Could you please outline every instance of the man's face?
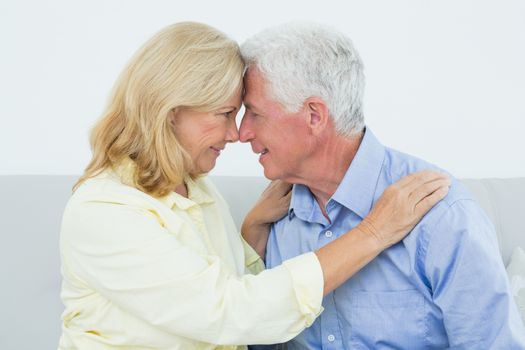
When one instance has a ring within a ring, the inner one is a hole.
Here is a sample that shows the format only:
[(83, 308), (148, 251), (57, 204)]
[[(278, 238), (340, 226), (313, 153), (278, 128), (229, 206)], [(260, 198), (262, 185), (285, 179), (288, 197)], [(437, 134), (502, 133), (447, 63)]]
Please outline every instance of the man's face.
[(244, 102), (246, 110), (239, 130), (241, 142), (250, 142), (254, 152), (260, 155), (259, 161), (264, 168), (264, 174), (269, 180), (280, 179), (291, 181), (301, 175), (303, 161), (308, 153), (308, 141), (309, 131), (307, 127), (304, 108), (295, 113), (287, 112), (280, 103), (271, 99), (267, 82), (261, 73), (256, 69), (249, 69), (244, 79), (245, 89)]

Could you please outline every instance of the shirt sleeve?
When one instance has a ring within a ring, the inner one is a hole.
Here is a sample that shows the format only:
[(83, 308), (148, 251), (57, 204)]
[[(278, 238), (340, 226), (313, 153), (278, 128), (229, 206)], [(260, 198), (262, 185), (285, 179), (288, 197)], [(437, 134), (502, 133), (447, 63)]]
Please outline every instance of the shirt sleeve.
[[(65, 212), (62, 229), (61, 244), (63, 263), (79, 280), (127, 312), (164, 331), (197, 340), (215, 344), (248, 344), (275, 343), (288, 340), (310, 325), (321, 310), (323, 283), (322, 270), (315, 254), (309, 253), (290, 260), (278, 267), (252, 275), (237, 276), (223, 264), (218, 256), (201, 254), (184, 239), (191, 229), (181, 222), (176, 232), (168, 232), (156, 214), (139, 207), (114, 203), (89, 202), (78, 205)], [(248, 265), (260, 264), (255, 260)]]
[(476, 203), (470, 200), (460, 200), (451, 205), (439, 220), (433, 230), (427, 252), (425, 264), (425, 271), (432, 289), (434, 302), (439, 306), (443, 313), (444, 323), (451, 348), (466, 349), (474, 348), (485, 349), (525, 349), (525, 332), (512, 297), (505, 271), (499, 252), (496, 234), (489, 220)]

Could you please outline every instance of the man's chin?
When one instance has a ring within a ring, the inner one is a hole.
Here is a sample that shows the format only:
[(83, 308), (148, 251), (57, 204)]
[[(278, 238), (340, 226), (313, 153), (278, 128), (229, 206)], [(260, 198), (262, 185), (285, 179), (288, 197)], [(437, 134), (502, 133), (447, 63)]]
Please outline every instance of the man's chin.
[(274, 171), (273, 171), (268, 167), (263, 167), (264, 171), (264, 175), (267, 179), (272, 181), (274, 180), (278, 180), (279, 178), (278, 173)]

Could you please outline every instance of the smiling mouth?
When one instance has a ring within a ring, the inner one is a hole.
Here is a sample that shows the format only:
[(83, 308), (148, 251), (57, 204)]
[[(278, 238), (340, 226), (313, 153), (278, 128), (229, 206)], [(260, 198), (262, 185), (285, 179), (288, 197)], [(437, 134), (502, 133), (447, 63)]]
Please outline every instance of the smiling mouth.
[(269, 153), (268, 149), (264, 148), (266, 149), (264, 149), (260, 152), (259, 161), (260, 162), (262, 162), (263, 159), (266, 159), (266, 155)]
[(210, 148), (216, 153), (218, 154), (216, 155), (219, 155), (223, 149), (219, 148), (217, 148), (212, 146)]

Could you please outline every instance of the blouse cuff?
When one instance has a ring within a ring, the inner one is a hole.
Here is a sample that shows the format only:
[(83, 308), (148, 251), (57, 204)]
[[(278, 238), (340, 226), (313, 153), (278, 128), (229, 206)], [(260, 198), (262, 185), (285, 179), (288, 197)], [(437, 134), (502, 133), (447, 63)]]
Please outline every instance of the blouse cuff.
[(290, 273), (292, 278), (292, 282), (300, 312), (305, 316), (306, 328), (311, 325), (323, 310), (322, 305), (324, 283), (324, 279), (321, 267), (317, 257), (314, 252), (310, 252), (285, 261), (283, 263)]
[(241, 237), (243, 244), (244, 251), (245, 255), (245, 266), (250, 273), (256, 275), (265, 270), (265, 265), (262, 259), (252, 247)]

